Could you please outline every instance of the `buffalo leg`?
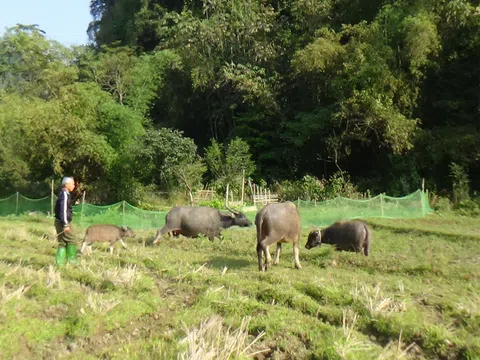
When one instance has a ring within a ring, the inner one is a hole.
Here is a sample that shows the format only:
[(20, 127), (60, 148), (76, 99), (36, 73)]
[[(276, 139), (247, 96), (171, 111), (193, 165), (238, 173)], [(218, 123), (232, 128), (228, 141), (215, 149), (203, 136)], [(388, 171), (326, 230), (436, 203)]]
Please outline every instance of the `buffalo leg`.
[(165, 234), (170, 234), (168, 235), (172, 236), (171, 233), (173, 233), (174, 235), (175, 230), (169, 229), (166, 224), (163, 228), (158, 231), (157, 232), (155, 237), (152, 243), (152, 245), (156, 245)]
[(113, 251), (114, 249), (113, 244), (115, 243), (111, 242), (110, 243), (110, 254), (113, 255)]
[(267, 236), (264, 240), (260, 242), (260, 245), (262, 249), (266, 256), (265, 269), (266, 271), (271, 264), (271, 258), (269, 250), (269, 246), (274, 243), (276, 242), (276, 238), (275, 238), (271, 236)]
[(82, 244), (82, 246), (80, 250), (81, 253), (83, 254), (87, 244), (86, 245), (86, 241), (85, 240)]
[(300, 265), (299, 258), (299, 250), (298, 243), (294, 243), (293, 245), (293, 249), (294, 257), (295, 266), (297, 269), (301, 269), (303, 267)]
[(119, 240), (121, 244), (124, 249), (127, 249), (127, 246), (123, 240), (124, 239), (121, 239)]
[(281, 243), (277, 243), (276, 251), (275, 256), (273, 263), (273, 265), (278, 265), (279, 263), (279, 258), (281, 251)]
[(265, 251), (266, 257), (266, 266), (270, 267), (270, 266), (272, 262), (272, 260), (271, 255), (269, 250), (269, 246), (267, 246)]
[(263, 249), (260, 243), (257, 243), (257, 251), (258, 263), (259, 271), (264, 271), (263, 264)]

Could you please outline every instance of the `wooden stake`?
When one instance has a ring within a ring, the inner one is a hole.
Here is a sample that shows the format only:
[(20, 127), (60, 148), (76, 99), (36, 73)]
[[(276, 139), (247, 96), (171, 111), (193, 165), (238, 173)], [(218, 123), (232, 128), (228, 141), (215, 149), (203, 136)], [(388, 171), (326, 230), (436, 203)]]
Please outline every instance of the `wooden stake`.
[(54, 214), (54, 181), (52, 178), (51, 187), (51, 215), (53, 218)]
[(225, 205), (228, 206), (228, 201), (229, 189), (229, 185), (227, 182), (225, 197)]
[(244, 195), (245, 185), (244, 187), (245, 183), (245, 169), (243, 169), (242, 179), (241, 188), (241, 203), (243, 207), (244, 201)]

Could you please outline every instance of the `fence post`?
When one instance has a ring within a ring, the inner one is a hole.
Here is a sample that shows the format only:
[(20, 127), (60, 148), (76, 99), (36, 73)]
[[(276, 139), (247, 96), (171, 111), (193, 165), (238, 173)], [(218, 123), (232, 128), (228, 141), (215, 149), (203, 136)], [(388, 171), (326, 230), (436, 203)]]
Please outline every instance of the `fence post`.
[(15, 212), (16, 216), (18, 216), (18, 212), (19, 200), (19, 193), (17, 190), (16, 197), (16, 208)]
[(298, 196), (297, 201), (297, 207), (300, 208), (300, 200)]
[(422, 217), (426, 216), (425, 215), (425, 209), (427, 203), (428, 205), (428, 194), (426, 198), (426, 194), (422, 189), (421, 195), (421, 199)]
[(83, 226), (83, 217), (84, 211), (85, 195), (85, 191), (83, 191), (82, 198), (81, 210), (80, 217), (80, 226)]
[(225, 201), (225, 206), (228, 206), (229, 200), (228, 202), (229, 188), (229, 184), (228, 182), (226, 186)]
[(125, 225), (125, 200), (123, 200), (122, 203), (122, 225)]
[(51, 212), (50, 214), (53, 218), (54, 216), (54, 181), (52, 178), (51, 187)]
[(243, 169), (242, 177), (241, 190), (241, 201), (242, 207), (244, 204), (244, 198), (245, 182), (245, 169)]
[(384, 194), (382, 193), (380, 194), (381, 206), (381, 217), (384, 217), (384, 211), (383, 202), (383, 198)]

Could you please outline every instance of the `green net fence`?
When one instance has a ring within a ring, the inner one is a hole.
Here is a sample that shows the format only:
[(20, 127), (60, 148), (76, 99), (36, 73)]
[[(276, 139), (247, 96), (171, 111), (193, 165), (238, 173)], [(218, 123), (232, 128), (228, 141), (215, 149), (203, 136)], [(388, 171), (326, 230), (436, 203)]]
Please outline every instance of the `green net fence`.
[[(315, 202), (299, 200), (295, 202), (299, 210), (303, 227), (324, 227), (340, 219), (375, 218), (387, 218), (398, 219), (421, 218), (433, 211), (429, 205), (427, 193), (419, 190), (411, 194), (403, 197), (392, 197), (382, 194), (368, 200), (354, 200), (340, 197), (322, 202)], [(123, 201), (111, 205), (101, 206), (86, 203), (74, 205), (74, 223), (82, 227), (87, 227), (93, 224), (106, 224), (125, 225), (137, 230), (149, 230), (161, 228), (164, 224), (167, 211), (149, 211), (137, 208)], [(40, 199), (30, 199), (17, 193), (7, 198), (0, 200), (0, 216), (17, 215), (34, 212), (46, 213), (51, 215), (56, 196), (47, 197)], [(256, 211), (246, 211), (246, 215), (253, 223)]]
[(318, 226), (326, 226), (336, 221), (344, 219), (350, 219), (385, 218), (398, 219), (421, 218), (433, 211), (429, 205), (428, 198), (426, 193), (419, 190), (411, 194), (403, 197), (392, 197), (382, 194), (370, 199), (364, 200), (354, 200), (340, 197), (322, 202), (318, 203), (298, 200), (297, 204), (301, 217), (303, 227)]
[(52, 200), (52, 197), (50, 196), (38, 199), (34, 199), (28, 198), (22, 195), (17, 192), (9, 197), (0, 200), (0, 216), (17, 215), (21, 215), (26, 213), (35, 212), (39, 212), (47, 214), (50, 214), (52, 210), (52, 205), (54, 205), (56, 199), (56, 195)]

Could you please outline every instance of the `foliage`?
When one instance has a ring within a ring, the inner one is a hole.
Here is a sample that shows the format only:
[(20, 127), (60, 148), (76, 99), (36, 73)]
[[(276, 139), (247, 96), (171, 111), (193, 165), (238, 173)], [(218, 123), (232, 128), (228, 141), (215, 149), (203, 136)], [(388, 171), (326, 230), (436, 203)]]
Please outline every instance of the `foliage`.
[[(89, 4), (93, 19), (88, 31), (93, 41), (92, 45), (68, 48), (48, 39), (38, 25), (18, 25), (6, 30), (0, 40), (0, 105), (2, 112), (0, 155), (0, 182), (4, 190), (33, 189), (66, 172), (85, 177), (89, 193), (100, 201), (127, 199), (134, 202), (150, 192), (195, 188), (203, 171), (199, 157), (173, 161), (187, 166), (162, 167), (166, 156), (146, 153), (159, 147), (147, 142), (153, 128), (178, 130), (201, 150), (195, 156), (204, 156), (208, 172), (204, 179), (221, 192), (228, 186), (239, 191), (242, 161), (229, 164), (225, 156), (231, 139), (243, 139), (254, 164), (248, 163), (247, 173), (256, 180), (265, 179), (269, 184), (302, 182), (305, 175), (328, 180), (336, 172), (348, 173), (361, 190), (402, 195), (416, 190), (423, 178), (430, 188), (451, 191), (458, 203), (466, 196), (461, 184), (452, 185), (450, 163), (461, 164), (472, 191), (480, 189), (480, 145), (478, 101), (480, 78), (480, 20), (477, 3), (471, 0), (430, 1), (332, 0), (251, 1), (247, 0), (172, 1), (168, 0), (94, 0)], [(337, 189), (323, 190), (313, 183), (294, 191), (309, 197), (319, 197), (322, 191), (335, 196)], [(67, 134), (62, 118), (73, 126), (63, 141), (44, 131), (52, 126)], [(216, 156), (207, 149), (211, 139), (224, 145)], [(174, 148), (166, 144), (168, 154)]]
[(278, 189), (280, 197), (284, 200), (289, 200), (293, 201), (299, 199), (310, 201), (322, 201), (332, 199), (340, 196), (354, 199), (362, 196), (345, 174), (341, 172), (337, 172), (328, 179), (319, 179), (309, 175), (305, 175), (302, 180), (294, 181), (285, 181), (279, 184)]
[(470, 199), (469, 192), (470, 191), (468, 175), (462, 166), (453, 162), (449, 166), (453, 185), (453, 189), (454, 203), (461, 203)]
[(223, 187), (239, 183), (242, 177), (248, 178), (255, 170), (255, 165), (251, 157), (249, 146), (246, 142), (239, 138), (231, 140), (225, 147), (223, 144), (219, 144), (215, 139), (211, 139), (211, 144), (205, 151), (205, 160), (212, 180)]
[(136, 142), (129, 151), (130, 155), (137, 159), (137, 163), (135, 167), (136, 177), (145, 182), (167, 187), (172, 186), (174, 181), (179, 182), (191, 190), (198, 185), (205, 169), (197, 155), (197, 147), (192, 139), (184, 137), (182, 132), (165, 128), (157, 130), (153, 129), (148, 130), (142, 137), (138, 138)]

